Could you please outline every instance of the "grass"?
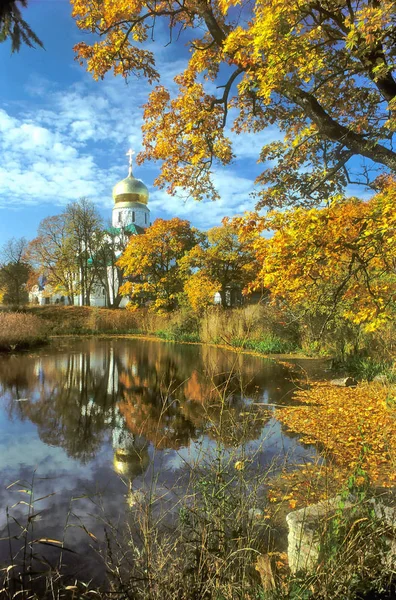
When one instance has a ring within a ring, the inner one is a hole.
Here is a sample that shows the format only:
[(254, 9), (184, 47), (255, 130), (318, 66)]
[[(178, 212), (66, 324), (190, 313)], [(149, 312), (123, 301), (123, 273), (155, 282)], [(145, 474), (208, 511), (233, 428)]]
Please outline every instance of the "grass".
[(234, 338), (230, 341), (233, 347), (239, 347), (243, 349), (252, 350), (259, 353), (268, 354), (277, 354), (290, 353), (297, 350), (296, 346), (292, 343), (286, 340), (283, 340), (274, 335), (267, 335), (267, 336), (257, 340)]
[(32, 314), (13, 312), (0, 312), (0, 351), (8, 352), (17, 350), (28, 349), (46, 342), (47, 340), (47, 333), (45, 323), (38, 317)]
[(396, 364), (392, 359), (382, 360), (370, 357), (349, 357), (344, 363), (340, 363), (336, 366), (345, 370), (350, 374), (358, 378), (369, 382), (373, 381), (376, 377), (381, 376), (390, 383), (396, 383)]
[(176, 331), (176, 332), (164, 330), (159, 330), (155, 332), (155, 335), (161, 339), (169, 341), (179, 342), (198, 343), (201, 341), (199, 335), (196, 333), (180, 332)]

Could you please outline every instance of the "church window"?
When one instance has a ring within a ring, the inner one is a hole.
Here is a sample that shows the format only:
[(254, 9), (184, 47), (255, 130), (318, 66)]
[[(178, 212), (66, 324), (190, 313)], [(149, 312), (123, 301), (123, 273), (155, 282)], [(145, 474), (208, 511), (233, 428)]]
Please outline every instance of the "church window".
[(147, 224), (147, 213), (145, 213), (145, 224)]
[(121, 212), (119, 212), (118, 215), (118, 223), (121, 223)]
[(132, 222), (135, 222), (135, 211), (132, 211)]

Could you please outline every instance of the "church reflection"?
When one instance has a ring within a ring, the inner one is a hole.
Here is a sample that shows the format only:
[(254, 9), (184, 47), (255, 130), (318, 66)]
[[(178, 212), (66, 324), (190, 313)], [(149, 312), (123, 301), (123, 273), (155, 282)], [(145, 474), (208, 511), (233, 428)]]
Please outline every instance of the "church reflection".
[(112, 444), (114, 470), (129, 482), (130, 500), (133, 504), (132, 482), (148, 468), (150, 448), (178, 450), (204, 435), (229, 447), (258, 438), (265, 424), (253, 402), (281, 403), (292, 384), (286, 381), (287, 372), (283, 366), (256, 357), (242, 356), (216, 349), (132, 340), (87, 340), (73, 343), (71, 347), (61, 346), (48, 355), (44, 352), (33, 355), (5, 357), (0, 363), (0, 395), (5, 399), (9, 417), (29, 421), (36, 425), (40, 439), (47, 445), (62, 447), (70, 457), (85, 463), (94, 458), (104, 444)]

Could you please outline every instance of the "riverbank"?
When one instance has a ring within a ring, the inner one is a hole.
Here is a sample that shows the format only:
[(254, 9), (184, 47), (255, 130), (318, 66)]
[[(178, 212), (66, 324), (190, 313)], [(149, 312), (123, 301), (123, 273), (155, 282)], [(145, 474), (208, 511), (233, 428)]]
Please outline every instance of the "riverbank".
[[(190, 311), (179, 311), (168, 314), (158, 314), (145, 309), (133, 311), (107, 308), (50, 305), (46, 306), (29, 306), (24, 309), (24, 314), (38, 317), (46, 336), (68, 335), (127, 335), (183, 343), (203, 343), (263, 356), (274, 355), (284, 361), (292, 357), (305, 359), (330, 358), (335, 372), (351, 375), (359, 379), (370, 380), (381, 374), (391, 380), (396, 377), (393, 367), (396, 354), (395, 332), (391, 326), (387, 326), (380, 332), (364, 335), (357, 332), (352, 340), (351, 331), (335, 334), (332, 343), (323, 340), (321, 345), (312, 342), (312, 332), (307, 324), (293, 320), (279, 310), (267, 305), (255, 305), (225, 310), (215, 306), (199, 317)], [(3, 351), (9, 351), (14, 345), (14, 341), (4, 338)]]

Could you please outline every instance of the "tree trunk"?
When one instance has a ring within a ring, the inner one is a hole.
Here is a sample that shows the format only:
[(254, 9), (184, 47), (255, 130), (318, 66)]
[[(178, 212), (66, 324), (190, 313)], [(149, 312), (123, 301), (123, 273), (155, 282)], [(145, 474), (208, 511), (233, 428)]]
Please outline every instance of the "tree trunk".
[(221, 304), (223, 308), (227, 308), (227, 303), (226, 288), (222, 288), (220, 292), (221, 300)]

